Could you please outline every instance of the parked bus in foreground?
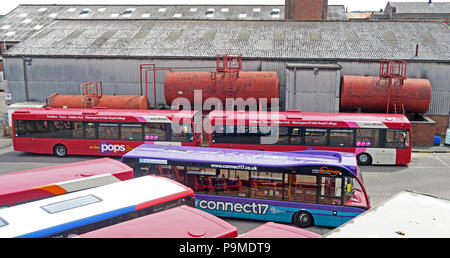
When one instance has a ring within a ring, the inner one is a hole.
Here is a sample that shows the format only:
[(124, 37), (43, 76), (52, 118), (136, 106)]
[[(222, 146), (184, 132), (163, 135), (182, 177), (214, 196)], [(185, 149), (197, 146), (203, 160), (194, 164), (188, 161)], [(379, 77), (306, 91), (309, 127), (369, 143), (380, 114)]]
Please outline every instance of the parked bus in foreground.
[(387, 198), (363, 214), (332, 230), (323, 235), (323, 238), (349, 238), (353, 239), (358, 238), (402, 238), (427, 239), (450, 238), (450, 199), (432, 195), (409, 190), (404, 190)]
[(5, 206), (12, 206), (36, 200), (95, 187), (126, 180), (133, 178), (133, 169), (119, 161), (108, 158), (97, 159), (60, 165), (7, 173), (0, 175), (0, 207)]
[(108, 227), (86, 233), (78, 236), (81, 238), (234, 238), (238, 236), (237, 228), (225, 221), (215, 216), (195, 208), (184, 205), (163, 211), (145, 216)]
[(0, 238), (33, 238), (48, 237), (59, 238), (82, 234), (105, 227), (181, 205), (194, 205), (195, 200), (193, 190), (167, 178), (155, 176), (145, 176), (107, 185), (49, 198), (7, 208), (0, 210)]
[(135, 177), (148, 174), (156, 174), (171, 178), (192, 188), (196, 194), (196, 207), (218, 216), (253, 219), (279, 222), (294, 223), (300, 227), (307, 227), (315, 225), (336, 227), (367, 210), (369, 206), (369, 200), (363, 185), (360, 172), (357, 167), (354, 154), (326, 151), (305, 151), (299, 154), (286, 152), (264, 152), (252, 150), (174, 146), (157, 146), (149, 144), (143, 144), (123, 156), (121, 161), (133, 168), (135, 172)]
[[(276, 151), (328, 150), (354, 153), (360, 165), (378, 164), (405, 165), (411, 161), (411, 143), (410, 122), (404, 115), (398, 114), (327, 113), (316, 113), (295, 111), (277, 112), (245, 111), (216, 111), (209, 113), (209, 147), (246, 149)], [(278, 134), (276, 141), (264, 142), (269, 137), (271, 129)]]
[(193, 146), (201, 144), (201, 133), (195, 133), (194, 116), (199, 113), (195, 111), (149, 110), (130, 110), (95, 108), (91, 109), (37, 108), (23, 108), (13, 112), (12, 117), (14, 150), (27, 152), (47, 154), (55, 154), (56, 156), (81, 155), (120, 156), (137, 146), (145, 142), (156, 144), (171, 145), (184, 145)]
[(238, 236), (238, 238), (321, 238), (321, 235), (307, 230), (283, 224), (271, 222), (268, 222), (243, 234)]

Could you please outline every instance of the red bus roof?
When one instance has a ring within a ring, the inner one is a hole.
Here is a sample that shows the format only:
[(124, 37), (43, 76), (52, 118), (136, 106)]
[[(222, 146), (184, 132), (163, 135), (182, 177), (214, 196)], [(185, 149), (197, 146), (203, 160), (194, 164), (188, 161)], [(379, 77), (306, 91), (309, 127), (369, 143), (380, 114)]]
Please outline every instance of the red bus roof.
[(182, 110), (142, 110), (120, 109), (92, 108), (87, 109), (77, 108), (22, 108), (13, 112), (13, 116), (22, 118), (23, 119), (31, 119), (29, 118), (38, 119), (61, 120), (92, 120), (92, 117), (98, 121), (105, 121), (128, 122), (132, 121), (143, 122), (162, 122), (160, 123), (169, 122), (167, 119), (171, 120), (176, 117), (186, 119), (192, 119), (197, 112), (198, 111)]
[(231, 111), (215, 110), (210, 113), (209, 118), (212, 125), (216, 124), (215, 120), (224, 121), (246, 121), (250, 124), (257, 124), (266, 121), (265, 124), (271, 124), (275, 121), (279, 121), (279, 125), (304, 126), (342, 127), (373, 128), (410, 128), (410, 123), (406, 116), (399, 114), (360, 113), (330, 113), (312, 112), (290, 111), (281, 112), (251, 111)]
[(79, 236), (82, 238), (233, 238), (238, 236), (237, 228), (217, 217), (213, 215), (189, 206), (184, 205), (155, 213), (128, 221), (87, 233)]
[(383, 122), (410, 123), (406, 116), (399, 114), (366, 113), (334, 113), (312, 112), (290, 111), (279, 112), (273, 111), (231, 111), (215, 110), (210, 113), (209, 118), (230, 118), (234, 116), (235, 119), (245, 114), (245, 119), (261, 119), (265, 118), (268, 120), (276, 118), (280, 120), (292, 120), (297, 121), (306, 120), (329, 121), (374, 121)]
[(258, 227), (239, 236), (239, 238), (321, 238), (321, 235), (307, 230), (292, 226), (272, 222), (268, 222)]
[[(0, 175), (0, 206), (13, 203), (18, 203), (26, 201), (83, 189), (90, 188), (88, 183), (83, 183), (82, 179), (93, 179), (95, 176), (96, 181), (91, 183), (95, 186), (113, 182), (127, 180), (133, 178), (133, 169), (121, 162), (110, 158), (102, 158), (98, 159), (59, 165), (22, 171), (8, 173)], [(74, 180), (80, 180), (78, 184), (74, 184)]]

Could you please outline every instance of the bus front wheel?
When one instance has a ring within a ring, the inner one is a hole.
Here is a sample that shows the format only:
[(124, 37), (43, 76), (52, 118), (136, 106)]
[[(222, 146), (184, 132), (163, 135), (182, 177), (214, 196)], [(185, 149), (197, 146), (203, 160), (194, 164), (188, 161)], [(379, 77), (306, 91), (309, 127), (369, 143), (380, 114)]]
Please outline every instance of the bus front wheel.
[(358, 164), (363, 165), (370, 165), (372, 162), (372, 158), (369, 154), (365, 153), (362, 153), (357, 156), (357, 160)]
[(293, 219), (294, 224), (299, 227), (302, 228), (306, 228), (314, 225), (314, 220), (312, 216), (309, 212), (305, 211), (300, 211), (296, 213), (295, 212)]
[(63, 157), (67, 156), (67, 149), (64, 145), (60, 144), (59, 144), (54, 147), (54, 154), (59, 157)]

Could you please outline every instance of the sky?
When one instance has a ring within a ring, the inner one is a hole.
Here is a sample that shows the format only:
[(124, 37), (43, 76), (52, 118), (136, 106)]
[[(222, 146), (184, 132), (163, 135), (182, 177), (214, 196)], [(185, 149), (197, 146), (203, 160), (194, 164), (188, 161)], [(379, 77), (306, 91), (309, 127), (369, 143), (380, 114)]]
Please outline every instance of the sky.
[[(138, 5), (153, 4), (157, 5), (159, 4), (168, 5), (179, 4), (183, 5), (194, 4), (200, 5), (217, 4), (243, 4), (250, 5), (254, 4), (256, 5), (260, 4), (273, 5), (284, 5), (284, 0), (163, 0), (165, 1), (157, 0), (2, 0), (0, 7), (0, 14), (6, 14), (21, 4), (100, 4), (116, 4), (131, 5), (133, 4)], [(348, 11), (377, 11), (384, 8), (389, 0), (328, 0), (328, 5), (345, 5), (348, 9)], [(428, 2), (428, 0), (394, 0), (394, 2)], [(434, 2), (447, 2), (450, 0), (431, 0)]]

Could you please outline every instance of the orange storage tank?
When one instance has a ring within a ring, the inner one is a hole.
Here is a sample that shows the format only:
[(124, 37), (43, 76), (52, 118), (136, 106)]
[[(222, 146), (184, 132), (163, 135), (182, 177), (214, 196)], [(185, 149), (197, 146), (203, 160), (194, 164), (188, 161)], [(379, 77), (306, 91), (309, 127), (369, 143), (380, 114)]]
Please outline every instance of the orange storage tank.
[[(342, 112), (349, 112), (356, 111), (360, 108), (362, 112), (378, 112), (385, 113), (389, 95), (391, 106), (390, 104), (389, 110), (393, 110), (392, 99), (393, 101), (393, 93), (389, 93), (387, 80), (381, 79), (379, 77), (365, 76), (357, 76), (343, 75), (341, 83), (340, 110)], [(405, 111), (409, 113), (426, 113), (431, 101), (431, 85), (429, 80), (423, 79), (407, 78), (404, 82), (403, 89), (403, 93), (400, 95), (399, 102), (404, 105)]]
[[(147, 97), (143, 96), (133, 95), (104, 95), (98, 98), (98, 102), (95, 106), (108, 108), (115, 109), (138, 109), (145, 110), (149, 109), (149, 105)], [(82, 103), (84, 98), (80, 95), (61, 95), (57, 94), (52, 98), (50, 99), (48, 105), (49, 107), (60, 108), (64, 107), (71, 108), (80, 108), (84, 107)]]
[(245, 101), (249, 98), (254, 98), (258, 104), (260, 99), (266, 99), (269, 106), (271, 102), (271, 98), (279, 98), (279, 80), (276, 72), (268, 71), (250, 71), (235, 73), (213, 72), (167, 72), (164, 84), (164, 92), (167, 105), (172, 105), (173, 101), (178, 98), (186, 98), (194, 107), (194, 90), (201, 90), (203, 103), (209, 98), (218, 98), (225, 106), (227, 98), (241, 98)]

